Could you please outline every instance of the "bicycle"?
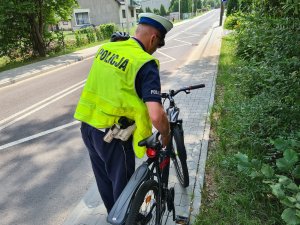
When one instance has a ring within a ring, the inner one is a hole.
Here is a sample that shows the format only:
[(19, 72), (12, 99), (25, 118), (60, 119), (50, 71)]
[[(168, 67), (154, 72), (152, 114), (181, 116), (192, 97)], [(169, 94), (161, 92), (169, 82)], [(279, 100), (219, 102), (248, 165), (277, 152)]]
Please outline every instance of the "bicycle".
[[(147, 224), (162, 225), (164, 220), (166, 225), (170, 212), (173, 212), (173, 221), (181, 220), (182, 224), (189, 224), (188, 218), (176, 216), (174, 202), (175, 192), (173, 187), (168, 188), (168, 182), (170, 166), (170, 158), (173, 161), (178, 179), (183, 187), (189, 186), (189, 177), (186, 159), (187, 159), (182, 124), (182, 120), (178, 118), (180, 110), (175, 103), (174, 96), (181, 92), (189, 94), (191, 90), (205, 87), (204, 83), (175, 90), (170, 90), (169, 93), (162, 93), (161, 95), (164, 100), (169, 99), (169, 105), (166, 110), (170, 124), (171, 134), (171, 142), (163, 149), (159, 138), (160, 134), (156, 131), (149, 137), (139, 142), (139, 146), (146, 146), (147, 150), (146, 153), (148, 158), (137, 169), (114, 205), (107, 218), (107, 222), (116, 225), (145, 225)], [(168, 213), (165, 218), (163, 217), (167, 209)]]

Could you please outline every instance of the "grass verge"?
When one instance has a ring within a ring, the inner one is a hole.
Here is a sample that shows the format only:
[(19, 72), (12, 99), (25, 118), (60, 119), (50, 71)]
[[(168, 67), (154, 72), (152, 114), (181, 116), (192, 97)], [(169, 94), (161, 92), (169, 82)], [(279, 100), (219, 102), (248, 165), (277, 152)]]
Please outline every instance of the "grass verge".
[(239, 82), (236, 80), (238, 68), (242, 66), (238, 59), (236, 58), (234, 53), (236, 48), (233, 34), (223, 38), (218, 72), (215, 101), (211, 115), (211, 130), (207, 164), (206, 163), (205, 185), (202, 191), (202, 203), (200, 213), (196, 219), (194, 225), (209, 225), (222, 224), (235, 225), (239, 224), (244, 225), (260, 225), (283, 224), (280, 218), (280, 209), (277, 201), (265, 195), (265, 191), (261, 185), (239, 173), (234, 162), (234, 154), (238, 153), (241, 149), (236, 149), (233, 142), (237, 140), (238, 134), (231, 133), (232, 126), (235, 126), (234, 119), (235, 115), (231, 113), (231, 109), (242, 102), (244, 98), (239, 90)]
[(18, 59), (14, 61), (10, 61), (8, 57), (0, 57), (0, 72), (2, 72), (11, 69), (23, 66), (37, 62), (45, 60), (51, 58), (67, 54), (72, 53), (76, 51), (91, 47), (97, 46), (109, 41), (110, 40), (105, 40), (103, 41), (99, 41), (84, 45), (84, 46), (69, 48), (67, 48), (59, 52), (53, 53), (48, 54), (46, 57), (39, 57), (24, 59)]

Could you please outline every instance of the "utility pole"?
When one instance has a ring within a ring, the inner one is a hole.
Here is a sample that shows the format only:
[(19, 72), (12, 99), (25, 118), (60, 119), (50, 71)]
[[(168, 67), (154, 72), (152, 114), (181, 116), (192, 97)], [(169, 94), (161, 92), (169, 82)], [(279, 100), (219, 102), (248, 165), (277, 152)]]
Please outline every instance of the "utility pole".
[(220, 17), (220, 21), (219, 26), (222, 26), (222, 23), (224, 11), (224, 2), (227, 0), (221, 0), (221, 4)]
[(181, 20), (180, 9), (180, 0), (179, 1), (179, 20)]
[(129, 18), (129, 14), (128, 7), (129, 9), (128, 4), (128, 0), (126, 0), (124, 1), (125, 5), (125, 10), (126, 14), (125, 12), (126, 18), (126, 23), (127, 29), (127, 33), (130, 34)]

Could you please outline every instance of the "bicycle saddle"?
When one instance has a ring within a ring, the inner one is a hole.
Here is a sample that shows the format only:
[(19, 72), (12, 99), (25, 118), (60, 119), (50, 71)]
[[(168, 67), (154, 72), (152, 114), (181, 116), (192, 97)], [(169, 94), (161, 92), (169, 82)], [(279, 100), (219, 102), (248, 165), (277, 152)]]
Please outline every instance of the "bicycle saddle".
[(155, 149), (159, 147), (160, 143), (159, 138), (158, 138), (160, 134), (158, 131), (156, 131), (149, 137), (144, 139), (137, 144), (141, 147), (144, 146), (147, 148), (153, 148)]

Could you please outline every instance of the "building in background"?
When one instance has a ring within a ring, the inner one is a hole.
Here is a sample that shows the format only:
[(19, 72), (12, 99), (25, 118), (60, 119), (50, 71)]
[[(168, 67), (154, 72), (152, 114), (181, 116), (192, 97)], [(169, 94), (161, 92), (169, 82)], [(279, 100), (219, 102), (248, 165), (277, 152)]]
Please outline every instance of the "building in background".
[(146, 6), (147, 7), (149, 7), (153, 12), (153, 9), (157, 9), (159, 10), (162, 4), (164, 6), (166, 10), (168, 10), (170, 6), (170, 0), (141, 0), (138, 2), (141, 6), (141, 7), (145, 13)]
[(135, 1), (131, 0), (77, 0), (80, 8), (74, 9), (72, 18), (71, 23), (73, 30), (79, 29), (82, 25), (91, 24), (98, 26), (102, 24), (114, 23), (119, 26), (120, 30), (126, 31), (136, 24), (137, 18), (136, 10), (140, 8), (140, 7)]

